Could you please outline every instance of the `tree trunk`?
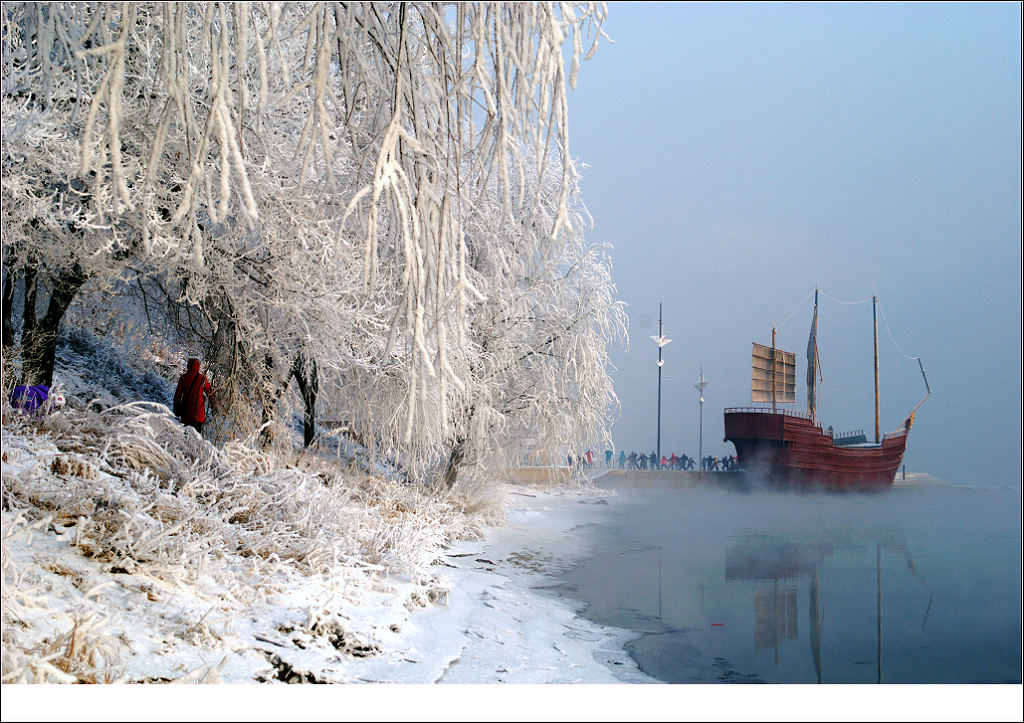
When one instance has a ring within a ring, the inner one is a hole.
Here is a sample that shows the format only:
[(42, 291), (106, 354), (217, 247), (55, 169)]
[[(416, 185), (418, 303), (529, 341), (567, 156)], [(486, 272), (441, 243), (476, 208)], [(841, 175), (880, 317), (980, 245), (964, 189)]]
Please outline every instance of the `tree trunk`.
[(4, 355), (7, 355), (14, 345), (14, 332), (12, 323), (14, 290), (16, 277), (6, 269), (3, 272), (2, 311), (2, 347)]
[[(274, 359), (269, 355), (264, 356), (264, 367), (266, 371), (266, 383), (257, 383), (255, 393), (259, 401), (261, 417), (261, 446), (265, 448), (270, 446), (274, 439), (272, 423), (276, 404), (281, 395), (287, 387), (288, 381), (287, 377), (279, 384), (275, 381), (276, 377), (274, 370)], [(267, 388), (272, 385), (271, 389)]]
[[(456, 437), (452, 450), (450, 454), (442, 480), (447, 489), (453, 488), (457, 480), (459, 468), (464, 460), (466, 452), (466, 447), (468, 440), (468, 433)], [(473, 418), (475, 414), (475, 405), (471, 405), (468, 410), (466, 417), (466, 429), (468, 430)]]
[(31, 334), (37, 322), (36, 314), (37, 298), (37, 285), (38, 271), (36, 267), (30, 264), (25, 268), (24, 275), (24, 294), (23, 317), (22, 338), (25, 339)]
[(456, 483), (458, 471), (465, 457), (465, 451), (466, 439), (459, 436), (450, 454), (442, 480), (447, 489), (452, 489)]
[(318, 379), (317, 366), (315, 360), (310, 363), (308, 378), (305, 371), (304, 356), (300, 354), (296, 359), (292, 370), (299, 387), (303, 399), (304, 407), (303, 430), (304, 448), (308, 448), (313, 441), (315, 430), (315, 406), (318, 393)]
[[(52, 387), (57, 337), (61, 322), (74, 297), (87, 280), (87, 276), (77, 264), (71, 269), (63, 271), (55, 277), (46, 315), (22, 335), (23, 384), (29, 385), (41, 384)], [(29, 295), (26, 291), (26, 302)]]

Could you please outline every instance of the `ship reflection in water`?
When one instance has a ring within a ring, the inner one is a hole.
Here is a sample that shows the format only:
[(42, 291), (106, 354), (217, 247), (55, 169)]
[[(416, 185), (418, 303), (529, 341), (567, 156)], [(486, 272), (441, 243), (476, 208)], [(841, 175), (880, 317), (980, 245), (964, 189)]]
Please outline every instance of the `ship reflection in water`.
[(703, 488), (625, 491), (578, 533), (586, 538), (591, 555), (560, 576), (558, 593), (584, 603), (584, 616), (599, 624), (636, 631), (626, 649), (645, 673), (667, 683), (946, 684), (1020, 682), (1021, 582), (1020, 491), (930, 487), (895, 489), (883, 495), (800, 494), (765, 492), (739, 494)]
[[(834, 536), (815, 538), (797, 542), (760, 535), (738, 537), (735, 545), (726, 551), (725, 581), (753, 582), (753, 642), (755, 650), (771, 649), (778, 664), (780, 643), (799, 640), (797, 583), (806, 579), (808, 583), (807, 597), (810, 650), (817, 683), (822, 683), (822, 635), (824, 616), (819, 571), (825, 560), (840, 550), (864, 549), (851, 539), (836, 543)], [(893, 552), (906, 560), (908, 569), (914, 573), (915, 567), (908, 550), (905, 536), (898, 532), (884, 531), (861, 538), (874, 541), (876, 584), (875, 595), (876, 625), (876, 682), (882, 683), (882, 571), (881, 564), (883, 551)], [(923, 629), (933, 599), (929, 594), (928, 606), (924, 613)]]

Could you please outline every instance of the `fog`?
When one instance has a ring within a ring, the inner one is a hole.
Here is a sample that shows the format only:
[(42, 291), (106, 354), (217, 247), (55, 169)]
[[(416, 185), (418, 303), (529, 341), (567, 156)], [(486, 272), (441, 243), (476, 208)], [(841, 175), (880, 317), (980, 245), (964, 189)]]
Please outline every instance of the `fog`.
[(874, 436), (874, 402), (871, 295), (879, 296), (880, 431), (895, 430), (926, 392), (916, 357), (921, 357), (933, 394), (918, 412), (904, 460), (908, 471), (925, 472), (956, 484), (1018, 486), (1021, 472), (1021, 214), (1021, 6), (1017, 4), (739, 4), (611, 3), (605, 30), (610, 38), (580, 70), (578, 89), (570, 93), (571, 148), (583, 168), (583, 196), (594, 219), (591, 241), (612, 244), (613, 275), (630, 317), (630, 346), (613, 352), (615, 388), (622, 404), (613, 432), (616, 449), (650, 452), (656, 448), (657, 362), (658, 305), (663, 304), (664, 334), (674, 340), (663, 349), (661, 451), (698, 455), (700, 409), (695, 385), (702, 365), (706, 382), (703, 416), (704, 454), (733, 455), (732, 445), (723, 442), (722, 409), (750, 404), (750, 342), (770, 344), (774, 324), (779, 348), (797, 353), (798, 411), (805, 411), (802, 384), (814, 286), (820, 287), (819, 344), (823, 378), (818, 419), (840, 431), (862, 429)]
[(880, 494), (800, 494), (757, 490), (740, 494), (710, 487), (638, 488), (625, 484), (620, 484), (606, 514), (596, 517), (584, 536), (594, 555), (566, 575), (561, 593), (586, 602), (586, 616), (596, 622), (642, 633), (628, 648), (644, 672), (667, 682), (919, 683), (1020, 682), (1020, 491), (942, 486), (902, 487)]

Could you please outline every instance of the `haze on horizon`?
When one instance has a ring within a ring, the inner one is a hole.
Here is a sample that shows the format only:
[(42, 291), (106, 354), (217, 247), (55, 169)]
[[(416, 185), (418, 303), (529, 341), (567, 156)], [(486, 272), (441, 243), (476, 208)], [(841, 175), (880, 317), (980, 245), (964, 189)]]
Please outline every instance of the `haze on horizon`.
[[(702, 364), (707, 385), (703, 413), (704, 454), (733, 455), (733, 445), (723, 442), (722, 409), (750, 405), (750, 342), (771, 343), (771, 326), (778, 326), (778, 346), (798, 353), (797, 381), (802, 381), (815, 285), (822, 290), (818, 340), (824, 377), (818, 418), (838, 431), (874, 428), (871, 295), (878, 295), (882, 433), (895, 429), (926, 393), (915, 356), (922, 360), (933, 393), (918, 412), (904, 460), (907, 471), (929, 473), (954, 484), (1018, 487), (1021, 471), (1021, 5), (1016, 3), (922, 4), (611, 3), (604, 30), (610, 37), (581, 68), (577, 89), (569, 94), (572, 154), (583, 167), (582, 195), (594, 220), (591, 242), (612, 244), (613, 277), (630, 316), (630, 348), (613, 350), (615, 388), (622, 406), (612, 431), (617, 449), (651, 452), (656, 440), (658, 306), (663, 303), (664, 333), (674, 341), (663, 349), (661, 451), (697, 455), (700, 412), (695, 384)], [(805, 395), (800, 388), (795, 409), (803, 412)]]

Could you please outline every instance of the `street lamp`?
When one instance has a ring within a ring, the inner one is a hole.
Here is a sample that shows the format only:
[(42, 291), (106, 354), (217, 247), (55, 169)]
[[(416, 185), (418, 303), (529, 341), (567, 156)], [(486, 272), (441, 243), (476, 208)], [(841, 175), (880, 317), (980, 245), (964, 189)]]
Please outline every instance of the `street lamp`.
[(701, 364), (700, 371), (700, 376), (698, 381), (695, 385), (699, 393), (699, 406), (700, 410), (699, 417), (699, 452), (700, 468), (703, 472), (704, 460), (702, 449), (703, 431), (702, 415), (704, 399), (703, 396), (703, 391), (707, 384), (703, 377), (703, 368)]
[(661, 370), (663, 366), (662, 352), (662, 348), (672, 341), (663, 335), (662, 322), (662, 304), (659, 302), (659, 335), (650, 337), (658, 346), (658, 386), (657, 409), (657, 435), (656, 454), (659, 461), (661, 459), (660, 448), (661, 384)]

